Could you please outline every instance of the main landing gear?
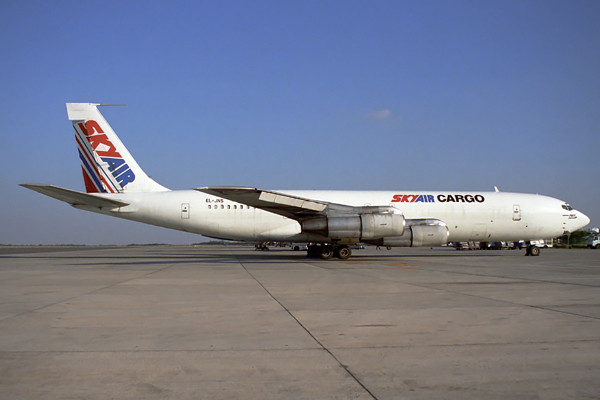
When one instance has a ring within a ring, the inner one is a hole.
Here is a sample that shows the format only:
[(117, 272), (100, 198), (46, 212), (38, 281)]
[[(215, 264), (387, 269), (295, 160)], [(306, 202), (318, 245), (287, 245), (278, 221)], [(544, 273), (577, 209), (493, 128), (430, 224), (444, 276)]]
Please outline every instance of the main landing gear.
[(334, 257), (344, 260), (350, 258), (352, 253), (350, 248), (345, 245), (330, 245), (312, 245), (308, 246), (307, 251), (307, 256), (310, 258), (320, 258), (324, 260), (328, 260)]
[(539, 256), (540, 254), (540, 248), (534, 245), (529, 245), (531, 246), (527, 246), (525, 256)]

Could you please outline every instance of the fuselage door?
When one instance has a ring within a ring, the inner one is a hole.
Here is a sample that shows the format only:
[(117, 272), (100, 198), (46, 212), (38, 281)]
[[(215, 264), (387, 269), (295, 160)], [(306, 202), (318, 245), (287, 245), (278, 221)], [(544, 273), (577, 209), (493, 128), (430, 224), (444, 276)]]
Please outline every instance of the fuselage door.
[(189, 203), (182, 203), (181, 206), (181, 218), (184, 219), (189, 219)]
[(520, 221), (521, 219), (521, 210), (519, 205), (513, 205), (513, 212), (512, 217), (513, 221)]

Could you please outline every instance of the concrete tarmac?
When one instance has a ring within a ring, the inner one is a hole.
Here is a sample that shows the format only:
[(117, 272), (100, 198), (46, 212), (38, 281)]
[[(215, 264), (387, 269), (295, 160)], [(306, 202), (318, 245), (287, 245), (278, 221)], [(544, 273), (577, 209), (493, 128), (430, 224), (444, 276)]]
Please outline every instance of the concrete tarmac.
[(600, 399), (600, 250), (543, 250), (541, 257), (524, 257), (524, 251), (457, 251), (446, 248), (425, 249), (357, 250), (349, 261), (306, 259), (305, 253), (274, 249), (265, 253), (241, 246), (81, 248), (52, 252), (27, 252), (25, 248), (0, 254), (0, 399), (461, 399)]

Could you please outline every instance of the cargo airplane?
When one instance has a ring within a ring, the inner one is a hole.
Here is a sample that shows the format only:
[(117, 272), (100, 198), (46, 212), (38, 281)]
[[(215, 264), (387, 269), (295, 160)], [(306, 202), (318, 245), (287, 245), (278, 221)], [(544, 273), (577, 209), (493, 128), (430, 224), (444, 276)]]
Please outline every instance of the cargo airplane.
[[(245, 187), (202, 187), (191, 190), (168, 190), (145, 174), (99, 111), (100, 104), (84, 103), (67, 103), (68, 118), (72, 122), (84, 179), (86, 193), (44, 184), (22, 184), (22, 186), (65, 202), (79, 209), (144, 223), (228, 240), (258, 242), (308, 242), (308, 256), (328, 259), (335, 257), (345, 260), (351, 256), (350, 245), (359, 243), (392, 247), (444, 245), (450, 241), (514, 241), (556, 237), (583, 227), (589, 223), (589, 218), (563, 201), (542, 195), (501, 192), (415, 191), (276, 191)], [(539, 247), (528, 246), (527, 255), (539, 255)]]

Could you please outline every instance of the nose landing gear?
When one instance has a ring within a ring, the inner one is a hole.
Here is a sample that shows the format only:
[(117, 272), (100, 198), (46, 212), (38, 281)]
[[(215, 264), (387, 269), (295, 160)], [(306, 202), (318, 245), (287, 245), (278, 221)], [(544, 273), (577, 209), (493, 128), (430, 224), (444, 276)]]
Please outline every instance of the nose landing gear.
[(527, 245), (525, 256), (539, 256), (540, 254), (540, 248), (534, 245), (529, 245), (528, 247)]

